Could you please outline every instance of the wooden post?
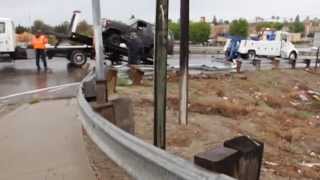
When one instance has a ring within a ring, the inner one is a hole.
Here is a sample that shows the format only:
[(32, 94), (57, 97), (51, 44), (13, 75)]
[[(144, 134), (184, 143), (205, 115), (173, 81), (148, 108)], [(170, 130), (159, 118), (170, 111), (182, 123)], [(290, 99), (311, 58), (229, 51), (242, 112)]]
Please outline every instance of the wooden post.
[(233, 177), (235, 177), (238, 172), (238, 162), (240, 158), (240, 155), (237, 150), (221, 146), (214, 149), (195, 155), (194, 159), (194, 163), (199, 166), (213, 172), (220, 173)]
[(305, 59), (304, 62), (306, 65), (306, 69), (309, 69), (311, 64), (311, 59)]
[(318, 47), (317, 52), (315, 66), (315, 71), (317, 71), (319, 62), (319, 59), (320, 47)]
[(260, 71), (261, 69), (261, 59), (254, 59), (252, 62), (252, 63), (255, 67), (257, 71)]
[(296, 69), (296, 60), (291, 60), (291, 67), (292, 69)]
[(138, 69), (138, 67), (133, 65), (131, 65), (129, 71), (128, 70), (129, 76), (129, 77), (132, 81), (134, 86), (135, 85), (142, 85), (143, 81), (144, 73), (142, 70)]
[(272, 69), (279, 69), (280, 64), (280, 60), (275, 58), (272, 58), (272, 66), (273, 64)]
[(167, 88), (167, 52), (168, 30), (168, 10), (169, 0), (156, 0), (156, 10), (155, 43), (155, 72), (154, 85), (155, 89), (154, 94), (154, 145), (165, 150), (166, 146), (166, 100), (167, 92), (166, 94)]
[(236, 69), (237, 73), (240, 73), (241, 72), (242, 62), (241, 60), (236, 60)]
[(240, 180), (258, 180), (260, 179), (260, 175), (262, 163), (263, 159), (264, 145), (263, 143), (249, 138), (245, 136), (241, 136), (230, 140), (224, 143), (224, 147), (230, 148), (236, 150), (240, 153), (239, 166), (239, 173), (237, 178)]
[(242, 180), (259, 180), (261, 168), (263, 157), (264, 144), (258, 141), (249, 138), (244, 136), (242, 136), (230, 140), (225, 142), (223, 146), (208, 151), (203, 153), (197, 154), (194, 159), (195, 164), (201, 167), (214, 172), (226, 174), (237, 179)]
[(179, 123), (183, 125), (188, 125), (188, 86), (189, 64), (189, 0), (181, 0), (181, 9), (180, 13), (181, 26), (180, 53), (180, 100)]

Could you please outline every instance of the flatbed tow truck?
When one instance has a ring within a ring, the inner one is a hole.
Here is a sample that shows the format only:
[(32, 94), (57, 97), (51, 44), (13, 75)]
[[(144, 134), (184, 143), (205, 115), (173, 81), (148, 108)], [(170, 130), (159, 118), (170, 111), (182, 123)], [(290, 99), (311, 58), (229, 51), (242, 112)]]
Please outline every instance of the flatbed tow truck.
[[(49, 59), (56, 57), (62, 57), (67, 58), (70, 62), (76, 66), (80, 67), (86, 63), (89, 58), (94, 60), (95, 56), (95, 53), (93, 45), (93, 37), (85, 36), (76, 32), (76, 29), (79, 22), (79, 17), (80, 11), (74, 11), (73, 14), (68, 32), (67, 34), (63, 34), (52, 32), (44, 32), (49, 35), (54, 35), (59, 41), (54, 45), (47, 45), (47, 55)], [(13, 60), (20, 59), (27, 59), (26, 48), (17, 47), (15, 40), (15, 27), (13, 21), (9, 19), (5, 18), (0, 18), (0, 55), (7, 55), (9, 59)], [(128, 56), (128, 50), (126, 46), (121, 44), (116, 45), (112, 43), (108, 43), (108, 41), (104, 41), (104, 47), (105, 59), (119, 64), (127, 61), (123, 58)], [(144, 58), (143, 64), (153, 64), (153, 58), (150, 56)], [(76, 45), (65, 44), (66, 41)]]
[[(76, 28), (78, 24), (80, 11), (74, 11), (71, 21), (68, 34), (60, 34), (52, 32), (47, 32), (47, 33), (55, 36), (58, 40), (55, 46), (47, 46), (47, 55), (49, 59), (56, 57), (64, 57), (68, 59), (72, 63), (77, 66), (81, 66), (85, 64), (88, 58), (93, 59), (95, 58), (95, 52), (93, 46), (93, 37), (85, 36), (76, 32)], [(123, 43), (117, 45), (113, 43), (104, 42), (104, 47), (105, 59), (114, 62), (118, 64), (122, 62), (128, 62), (123, 58), (128, 56), (128, 50), (125, 44)], [(144, 58), (143, 64), (153, 64), (153, 58), (149, 56)], [(62, 45), (61, 42), (68, 41), (78, 45)]]

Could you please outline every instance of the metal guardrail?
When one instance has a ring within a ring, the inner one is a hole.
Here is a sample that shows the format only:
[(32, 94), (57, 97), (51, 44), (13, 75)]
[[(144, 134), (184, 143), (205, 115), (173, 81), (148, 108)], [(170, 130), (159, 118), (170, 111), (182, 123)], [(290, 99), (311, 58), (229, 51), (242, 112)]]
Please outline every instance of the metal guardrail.
[[(100, 149), (112, 160), (122, 168), (127, 171), (127, 173), (135, 179), (142, 180), (232, 180), (234, 179), (221, 174), (215, 174), (199, 168), (191, 162), (175, 156), (146, 143), (139, 139), (123, 131), (109, 122), (101, 116), (95, 112), (86, 100), (82, 91), (83, 85), (82, 83), (78, 96), (78, 101), (80, 106), (82, 123), (87, 133)], [(91, 80), (93, 79), (93, 75), (89, 75), (85, 81)]]

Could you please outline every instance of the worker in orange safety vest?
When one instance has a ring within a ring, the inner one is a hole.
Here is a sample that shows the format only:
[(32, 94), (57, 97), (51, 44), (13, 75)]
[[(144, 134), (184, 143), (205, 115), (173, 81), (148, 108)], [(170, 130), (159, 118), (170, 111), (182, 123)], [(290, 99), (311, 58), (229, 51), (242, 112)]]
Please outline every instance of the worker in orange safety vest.
[(46, 52), (46, 44), (48, 44), (48, 38), (44, 35), (42, 33), (39, 29), (36, 34), (32, 39), (32, 44), (34, 51), (35, 49), (36, 59), (36, 65), (39, 72), (41, 70), (40, 63), (40, 59), (41, 57), (44, 67), (44, 69), (47, 70), (48, 68), (47, 69)]

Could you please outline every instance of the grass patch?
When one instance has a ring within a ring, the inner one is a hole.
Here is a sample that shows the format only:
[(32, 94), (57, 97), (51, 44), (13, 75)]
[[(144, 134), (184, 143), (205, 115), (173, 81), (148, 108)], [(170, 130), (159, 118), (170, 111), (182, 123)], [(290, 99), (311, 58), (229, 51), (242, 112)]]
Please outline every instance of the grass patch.
[(269, 96), (265, 96), (263, 99), (265, 103), (269, 106), (273, 108), (282, 108), (284, 104), (284, 100), (279, 97)]
[(40, 103), (40, 100), (37, 99), (34, 99), (30, 102), (28, 103), (32, 105), (35, 104)]
[[(222, 100), (220, 101), (215, 101), (211, 103), (201, 102), (191, 102), (189, 109), (192, 112), (203, 114), (213, 114), (220, 115), (226, 117), (232, 118), (236, 118), (247, 115), (255, 109), (251, 106), (246, 105), (236, 102), (226, 101)], [(169, 98), (169, 100), (170, 106), (176, 110), (178, 110), (178, 108), (179, 102), (177, 98)]]
[(218, 90), (216, 93), (217, 96), (220, 97), (225, 97), (226, 96), (224, 91), (222, 90)]
[(132, 81), (129, 79), (122, 78), (118, 78), (117, 85), (120, 86), (124, 87), (129, 86), (133, 85), (132, 84)]
[(313, 115), (312, 113), (305, 111), (296, 111), (291, 115), (294, 116), (296, 118), (304, 120), (310, 119)]

